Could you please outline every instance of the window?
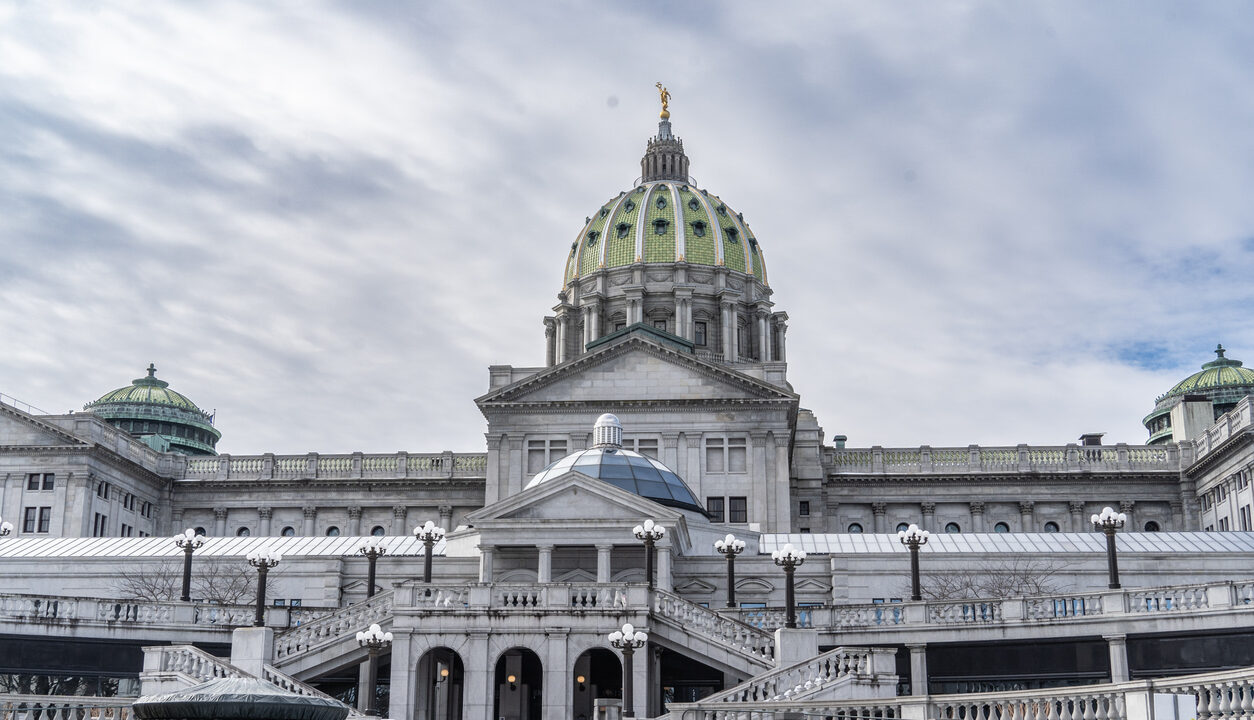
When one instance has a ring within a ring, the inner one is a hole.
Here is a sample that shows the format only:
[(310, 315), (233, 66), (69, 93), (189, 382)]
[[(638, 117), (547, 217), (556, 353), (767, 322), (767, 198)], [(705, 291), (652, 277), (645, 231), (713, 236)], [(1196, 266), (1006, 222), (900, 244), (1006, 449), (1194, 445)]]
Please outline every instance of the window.
[(803, 527), (799, 528), (799, 533), (804, 534), (810, 534), (811, 532), (810, 528), (808, 527)]
[(706, 438), (706, 472), (713, 473), (722, 473), (726, 472), (739, 473), (747, 472), (747, 442), (745, 438)]
[(385, 529), (381, 526), (374, 526), (371, 531), (371, 535), (377, 537), (383, 537), (386, 533)]
[(1219, 531), (1229, 531), (1229, 517), (1224, 517), (1219, 519)]
[(564, 438), (560, 440), (528, 440), (527, 469), (528, 474), (534, 474), (541, 471), (549, 464), (566, 455), (567, 442)]
[(656, 235), (665, 235), (669, 224), (667, 220), (659, 218), (659, 219), (654, 220), (653, 225), (654, 231)]
[(101, 537), (105, 536), (107, 528), (107, 516), (99, 513), (94, 513), (93, 536), (97, 537)]
[(654, 320), (653, 323), (653, 327), (658, 330), (667, 331), (667, 320)]
[(619, 223), (616, 227), (617, 236), (619, 239), (626, 238), (631, 228), (631, 225), (626, 223)]
[(339, 528), (335, 526), (330, 526), (326, 532), (326, 536), (331, 537), (336, 537), (340, 536), (340, 532)]
[(747, 523), (747, 497), (728, 497), (728, 521), (731, 523)]
[(1060, 528), (1057, 522), (1046, 522), (1044, 526), (1044, 532), (1049, 533), (1056, 533), (1060, 532)]
[(250, 529), (246, 527), (239, 527), (236, 532), (236, 537), (249, 537), (251, 534)]
[(711, 522), (718, 523), (724, 522), (724, 505), (725, 501), (723, 497), (707, 497), (706, 508), (711, 517)]
[(806, 517), (810, 515), (810, 505), (809, 501), (803, 500), (799, 502), (799, 516)]
[(30, 533), (34, 533), (35, 531), (37, 519), (37, 508), (33, 507), (26, 507), (24, 510), (23, 532)]
[(706, 225), (703, 221), (696, 221), (692, 223), (693, 233), (695, 237), (705, 237)]
[(902, 522), (895, 527), (898, 532), (903, 532), (909, 530), (909, 524)]
[(39, 490), (41, 482), (41, 475), (38, 473), (28, 474), (27, 490)]
[[(1144, 530), (1147, 532), (1160, 532), (1160, 526), (1158, 522), (1154, 521), (1147, 521), (1144, 526)], [(1248, 508), (1245, 509), (1248, 511)]]
[(50, 530), (50, 524), (52, 511), (52, 507), (41, 507), (39, 510), (39, 523), (37, 532), (42, 533), (48, 533)]
[(707, 343), (707, 324), (702, 321), (696, 321), (694, 324), (694, 344), (698, 346), (705, 346)]
[(614, 331), (619, 331), (624, 329), (625, 327), (625, 323), (623, 322), (616, 322), (614, 325)]
[(961, 527), (956, 523), (951, 522), (945, 525), (945, 532), (949, 534), (957, 534), (961, 533)]
[(96, 491), (97, 496), (104, 500), (108, 500), (109, 496), (109, 483), (105, 482), (102, 482), (98, 484)]
[(134, 530), (132, 526), (125, 524), (121, 524), (120, 537), (128, 537), (133, 536)]
[(1009, 533), (1010, 529), (1007, 523), (1003, 522), (998, 522), (994, 527), (994, 532), (999, 533)]
[(205, 528), (201, 526), (197, 526), (199, 527), (194, 528), (194, 534), (207, 535)]
[(281, 531), (281, 536), (286, 537), (291, 537), (295, 536), (295, 532), (293, 527), (289, 526), (285, 526)]
[(655, 438), (639, 438), (635, 439), (623, 439), (623, 448), (634, 450), (642, 455), (657, 459), (659, 458), (658, 451), (658, 440)]
[(859, 523), (852, 523), (847, 527), (847, 532), (851, 534), (859, 534), (863, 533), (863, 526)]
[(1251, 508), (1248, 504), (1239, 508), (1240, 522), (1240, 529), (1243, 531), (1247, 531), (1251, 529)]

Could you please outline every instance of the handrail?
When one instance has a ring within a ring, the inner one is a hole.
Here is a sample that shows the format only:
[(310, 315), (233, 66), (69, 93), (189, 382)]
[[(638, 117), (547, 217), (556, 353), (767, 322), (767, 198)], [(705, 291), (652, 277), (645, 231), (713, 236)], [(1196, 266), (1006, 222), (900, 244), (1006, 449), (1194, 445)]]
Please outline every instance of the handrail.
[(1178, 472), (1180, 468), (1180, 452), (1176, 446), (1146, 445), (1082, 446), (1073, 443), (1059, 446), (1032, 446), (1026, 445), (995, 447), (972, 445), (965, 447), (937, 447), (889, 448), (878, 446), (867, 448), (825, 448), (824, 454), (832, 466), (830, 472), (836, 475), (861, 474), (891, 474), (972, 473), (995, 474), (1030, 472), (1061, 473), (1086, 472), (1149, 471)]
[(385, 591), (365, 600), (345, 607), (301, 625), (275, 634), (275, 661), (282, 665), (297, 657), (335, 642), (347, 636), (351, 637), (357, 632), (363, 630), (373, 623), (384, 625), (390, 623), (394, 602), (394, 591)]
[(773, 635), (753, 626), (688, 601), (672, 593), (654, 589), (652, 609), (655, 617), (668, 620), (684, 630), (762, 664), (771, 664), (775, 654), (775, 643)]
[(94, 720), (131, 720), (134, 716), (132, 705), (136, 698), (128, 697), (74, 696), (13, 694), (0, 694), (0, 718), (7, 720), (74, 720), (80, 718), (90, 718)]

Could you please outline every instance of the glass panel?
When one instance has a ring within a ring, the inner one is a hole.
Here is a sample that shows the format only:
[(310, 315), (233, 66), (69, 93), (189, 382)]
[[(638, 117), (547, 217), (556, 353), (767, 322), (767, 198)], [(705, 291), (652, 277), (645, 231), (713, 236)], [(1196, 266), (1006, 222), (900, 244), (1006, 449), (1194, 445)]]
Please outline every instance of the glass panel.
[(648, 467), (636, 467), (632, 468), (637, 479), (643, 481), (653, 481), (663, 483), (663, 474), (651, 466)]
[(612, 465), (608, 463), (603, 463), (600, 467), (599, 472), (597, 476), (601, 479), (620, 478), (629, 479), (634, 477), (631, 467), (625, 463), (618, 465)]
[(625, 455), (628, 461), (628, 463), (634, 466), (652, 468), (653, 466), (649, 459), (643, 456)]
[(637, 483), (638, 493), (646, 497), (662, 499), (674, 499), (667, 485), (663, 482), (637, 479)]

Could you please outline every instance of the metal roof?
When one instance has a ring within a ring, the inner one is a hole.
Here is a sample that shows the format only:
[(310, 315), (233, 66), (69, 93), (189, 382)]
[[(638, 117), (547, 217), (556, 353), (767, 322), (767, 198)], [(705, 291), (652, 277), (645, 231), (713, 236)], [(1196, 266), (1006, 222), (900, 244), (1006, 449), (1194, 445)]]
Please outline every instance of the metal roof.
[[(0, 558), (46, 557), (51, 558), (74, 557), (104, 557), (121, 558), (144, 557), (181, 557), (183, 553), (169, 537), (119, 538), (48, 538), (18, 537), (0, 539)], [(196, 557), (242, 557), (256, 549), (271, 548), (280, 552), (285, 558), (302, 557), (339, 557), (355, 555), (360, 544), (366, 537), (339, 536), (335, 537), (207, 537), (203, 547), (196, 551)], [(412, 536), (386, 536), (373, 539), (386, 541), (389, 556), (423, 556), (424, 545)], [(444, 555), (446, 543), (443, 539), (433, 547), (433, 555)]]
[[(932, 553), (1105, 553), (1105, 535), (1097, 532), (1081, 533), (988, 533), (932, 534), (920, 551)], [(1117, 538), (1118, 553), (1254, 553), (1254, 532), (1160, 532), (1156, 533), (1118, 533)], [(847, 555), (909, 552), (894, 534), (762, 534), (759, 553), (768, 554), (788, 543), (809, 553)]]

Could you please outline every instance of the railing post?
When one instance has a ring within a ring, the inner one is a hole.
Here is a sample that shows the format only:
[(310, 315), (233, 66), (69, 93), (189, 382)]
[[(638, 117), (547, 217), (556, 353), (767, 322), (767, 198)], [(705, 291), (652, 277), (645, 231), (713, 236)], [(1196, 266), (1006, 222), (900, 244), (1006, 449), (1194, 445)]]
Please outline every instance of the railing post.
[(878, 445), (871, 447), (871, 472), (876, 473), (884, 473), (884, 464), (883, 447)]
[(397, 454), (397, 477), (402, 478), (406, 478), (408, 475), (408, 453), (405, 451), (399, 451)]
[(924, 696), (928, 694), (928, 674), (926, 652), (926, 644), (906, 644), (910, 654), (911, 686), (911, 694), (917, 696)]

